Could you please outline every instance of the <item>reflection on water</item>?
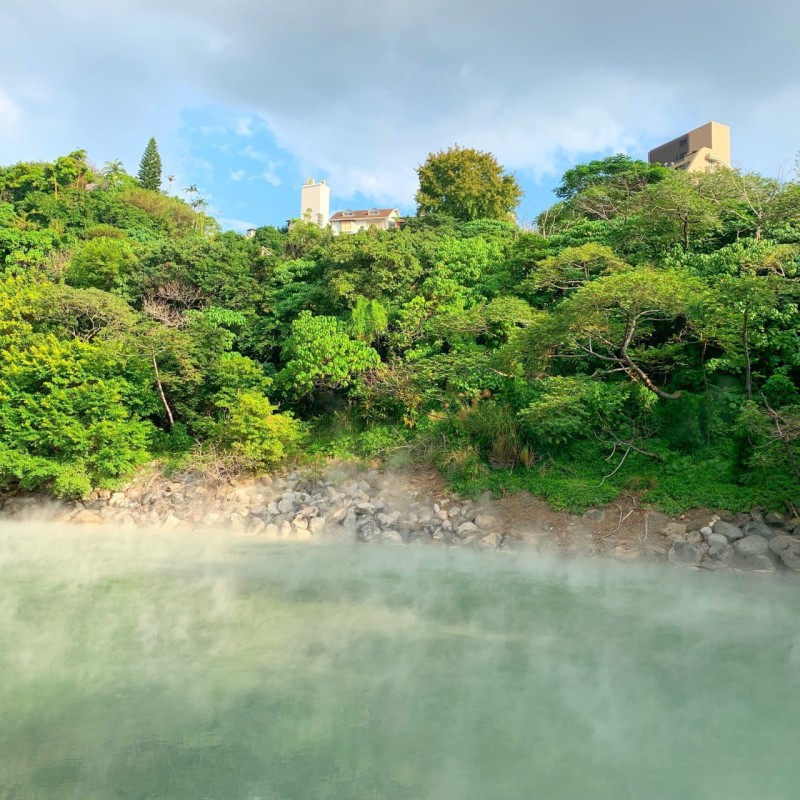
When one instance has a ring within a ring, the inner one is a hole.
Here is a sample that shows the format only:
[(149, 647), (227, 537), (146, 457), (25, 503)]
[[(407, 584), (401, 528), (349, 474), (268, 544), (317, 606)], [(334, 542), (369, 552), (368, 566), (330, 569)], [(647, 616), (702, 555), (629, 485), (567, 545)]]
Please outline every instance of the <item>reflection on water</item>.
[(229, 538), (63, 531), (5, 527), (0, 538), (0, 799), (12, 800), (345, 800), (584, 800), (789, 800), (800, 793), (800, 763), (797, 756), (800, 709), (800, 589), (794, 582), (593, 564), (559, 564), (506, 555), (414, 548), (284, 546)]

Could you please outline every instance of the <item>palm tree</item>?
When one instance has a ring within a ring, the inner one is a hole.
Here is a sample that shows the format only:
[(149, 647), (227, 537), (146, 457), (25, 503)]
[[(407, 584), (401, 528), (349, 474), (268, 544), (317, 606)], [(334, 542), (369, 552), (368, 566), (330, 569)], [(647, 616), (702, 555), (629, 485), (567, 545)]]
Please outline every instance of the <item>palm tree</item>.
[(102, 173), (105, 178), (110, 185), (114, 185), (118, 184), (121, 177), (125, 172), (122, 162), (118, 159), (105, 163), (103, 168)]
[(191, 184), (187, 187), (183, 189), (184, 193), (187, 193), (190, 197), (190, 204), (193, 204), (194, 200), (194, 196), (198, 193), (198, 189), (195, 184)]
[(173, 184), (177, 177), (173, 174), (171, 174), (166, 176), (167, 180), (169, 184), (169, 192), (171, 192)]

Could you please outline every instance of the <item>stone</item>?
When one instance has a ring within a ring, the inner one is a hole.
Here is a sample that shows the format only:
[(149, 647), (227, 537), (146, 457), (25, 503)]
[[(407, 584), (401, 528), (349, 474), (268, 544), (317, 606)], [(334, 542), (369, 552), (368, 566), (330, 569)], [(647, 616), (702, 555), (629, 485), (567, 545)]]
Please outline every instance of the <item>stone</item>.
[(756, 572), (766, 574), (775, 574), (777, 570), (775, 565), (767, 555), (752, 555), (748, 556), (741, 556), (738, 560), (736, 565), (739, 569), (750, 572)]
[(790, 532), (792, 532), (796, 535), (800, 535), (800, 517), (793, 517), (785, 522), (785, 529)]
[(783, 534), (774, 537), (769, 543), (770, 550), (778, 556), (786, 567), (791, 570), (800, 572), (800, 540), (796, 537)]
[(714, 524), (713, 529), (714, 533), (722, 534), (730, 543), (744, 538), (744, 532), (737, 526), (731, 523), (723, 521), (719, 521)]
[(722, 541), (716, 541), (709, 544), (709, 558), (714, 561), (720, 562), (724, 564), (729, 565), (733, 563), (735, 556), (734, 548), (728, 543), (724, 536), (718, 535)]
[(600, 509), (589, 509), (584, 513), (584, 517), (585, 517), (596, 522), (601, 522), (605, 520), (606, 516), (605, 512)]
[(713, 533), (713, 529), (709, 526), (705, 526), (700, 529), (701, 535), (706, 542), (710, 541), (712, 537), (721, 537), (727, 544), (727, 538), (721, 534), (717, 533), (718, 534)]
[(324, 518), (320, 517), (313, 517), (309, 522), (309, 529), (312, 533), (316, 534), (322, 531), (325, 527), (326, 522)]
[(671, 546), (668, 556), (671, 563), (686, 566), (697, 565), (701, 562), (703, 555), (703, 551), (701, 547), (696, 544), (686, 541), (677, 541)]
[(173, 514), (168, 514), (164, 519), (162, 523), (162, 527), (169, 529), (179, 527), (181, 523), (180, 519)]
[(480, 530), (478, 526), (475, 523), (467, 521), (460, 524), (456, 529), (457, 534), (462, 538), (464, 538), (469, 535)]
[(692, 532), (690, 531), (700, 530), (708, 526), (708, 521), (703, 517), (697, 517), (690, 521), (686, 525), (686, 532)]
[(246, 530), (248, 534), (255, 535), (260, 535), (266, 527), (266, 523), (258, 517), (252, 517), (247, 521)]
[(99, 512), (86, 509), (84, 509), (77, 512), (70, 520), (71, 522), (81, 524), (98, 524), (102, 522), (102, 518)]
[(306, 505), (299, 510), (299, 514), (305, 517), (315, 517), (319, 515), (319, 510), (316, 506)]
[(482, 530), (488, 530), (492, 528), (496, 525), (496, 518), (487, 514), (478, 514), (474, 520), (475, 525)]
[(270, 515), (275, 516), (281, 513), (278, 508), (278, 504), (275, 501), (268, 503), (267, 510)]
[(494, 531), (487, 534), (478, 539), (477, 544), (480, 549), (487, 550), (495, 550), (500, 547), (502, 541), (502, 537), (498, 532)]
[(749, 535), (735, 543), (734, 546), (738, 554), (742, 556), (755, 556), (766, 555), (769, 551), (769, 541), (763, 537), (755, 535)]
[(723, 534), (710, 532), (709, 533), (706, 538), (707, 543), (711, 546), (712, 545), (728, 545), (728, 540)]
[(128, 501), (124, 492), (113, 492), (108, 500), (108, 504), (109, 506), (118, 508), (126, 506)]
[(398, 531), (394, 530), (386, 530), (381, 535), (381, 542), (389, 544), (403, 544), (403, 539), (401, 535)]
[(743, 530), (746, 537), (751, 536), (758, 536), (768, 540), (774, 537), (778, 533), (764, 522), (755, 519), (746, 524)]
[(291, 513), (294, 509), (294, 505), (293, 501), (284, 496), (281, 500), (277, 505), (277, 513)]
[(751, 521), (751, 514), (744, 512), (738, 512), (734, 517), (732, 521), (736, 526), (741, 528), (746, 524)]
[(691, 543), (697, 545), (701, 545), (704, 541), (704, 537), (702, 531), (692, 531), (686, 535), (686, 540)]
[(780, 512), (770, 512), (765, 515), (764, 520), (767, 526), (778, 528), (783, 528), (786, 521), (786, 515)]
[(278, 538), (280, 534), (280, 530), (278, 526), (272, 523), (268, 523), (263, 530), (263, 535), (273, 539)]
[(97, 499), (104, 501), (109, 501), (112, 497), (112, 491), (104, 489), (100, 489), (93, 493)]
[(300, 530), (307, 530), (309, 527), (309, 522), (305, 517), (299, 516), (292, 521), (292, 526), (295, 531)]
[(361, 516), (356, 523), (356, 532), (359, 540), (365, 542), (369, 542), (378, 537), (381, 532), (376, 520), (370, 516)]

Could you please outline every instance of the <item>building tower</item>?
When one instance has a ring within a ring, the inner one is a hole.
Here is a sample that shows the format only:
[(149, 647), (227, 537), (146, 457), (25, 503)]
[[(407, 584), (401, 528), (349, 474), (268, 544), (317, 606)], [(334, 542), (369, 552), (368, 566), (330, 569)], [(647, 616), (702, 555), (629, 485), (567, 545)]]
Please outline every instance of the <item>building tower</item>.
[(327, 227), (329, 223), (330, 211), (330, 189), (324, 180), (317, 183), (313, 178), (309, 178), (301, 188), (301, 200), (300, 219), (317, 225), (321, 228)]
[(659, 163), (678, 170), (708, 172), (720, 166), (731, 167), (730, 128), (726, 125), (712, 121), (652, 150), (648, 157), (649, 163)]

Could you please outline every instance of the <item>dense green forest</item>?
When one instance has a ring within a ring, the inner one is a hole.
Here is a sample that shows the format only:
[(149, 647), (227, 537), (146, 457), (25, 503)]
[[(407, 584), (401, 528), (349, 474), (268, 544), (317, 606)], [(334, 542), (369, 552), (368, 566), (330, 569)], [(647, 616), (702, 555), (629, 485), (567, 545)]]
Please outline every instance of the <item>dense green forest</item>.
[(185, 200), (159, 190), (161, 165), (152, 152), (135, 179), (117, 161), (98, 171), (79, 150), (50, 163), (22, 163), (0, 169), (0, 489), (46, 487), (59, 496), (81, 496), (97, 486), (114, 486), (147, 461), (231, 470), (270, 469), (288, 458), (355, 457), (435, 464), (460, 491), (529, 489), (559, 507), (580, 508), (632, 493), (671, 512), (700, 505), (731, 509), (800, 506), (800, 184), (727, 169), (692, 175), (617, 156), (575, 167), (564, 175), (554, 206), (539, 216), (535, 233), (512, 222), (520, 192), (489, 154), (456, 149), (432, 155), (420, 169), (420, 213), (398, 229), (338, 237), (302, 221), (287, 230), (262, 226), (253, 238), (219, 230), (190, 186)]

